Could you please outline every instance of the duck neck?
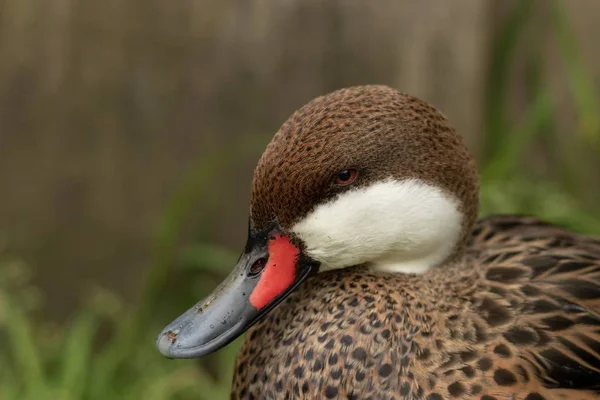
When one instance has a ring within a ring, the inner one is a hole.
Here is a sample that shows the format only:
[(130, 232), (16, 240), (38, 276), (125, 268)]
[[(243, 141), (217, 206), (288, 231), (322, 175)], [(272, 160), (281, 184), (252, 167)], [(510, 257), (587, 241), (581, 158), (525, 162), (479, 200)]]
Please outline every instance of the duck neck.
[[(415, 255), (407, 255), (400, 252), (386, 255), (366, 264), (372, 272), (377, 272), (411, 274), (423, 274), (428, 271), (437, 269), (441, 267), (445, 269), (451, 268), (453, 269), (458, 268), (467, 263), (462, 246), (455, 246), (455, 249), (443, 249), (443, 252), (428, 252)], [(447, 258), (442, 258), (445, 252)]]

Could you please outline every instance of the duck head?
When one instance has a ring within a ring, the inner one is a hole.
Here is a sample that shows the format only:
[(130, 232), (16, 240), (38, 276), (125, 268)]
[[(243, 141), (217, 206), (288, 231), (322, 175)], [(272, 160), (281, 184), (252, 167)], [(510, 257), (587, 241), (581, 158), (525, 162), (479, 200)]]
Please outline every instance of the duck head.
[(247, 244), (230, 276), (207, 298), (198, 303), (166, 327), (157, 339), (157, 347), (163, 355), (172, 358), (194, 358), (216, 351), (238, 337), (291, 293), (311, 275), (324, 271), (362, 265), (383, 273), (422, 273), (462, 257), (473, 224), (477, 216), (479, 183), (475, 165), (461, 139), (443, 116), (429, 104), (384, 86), (361, 86), (336, 91), (313, 100), (293, 114), (274, 136), (258, 163), (253, 179)]

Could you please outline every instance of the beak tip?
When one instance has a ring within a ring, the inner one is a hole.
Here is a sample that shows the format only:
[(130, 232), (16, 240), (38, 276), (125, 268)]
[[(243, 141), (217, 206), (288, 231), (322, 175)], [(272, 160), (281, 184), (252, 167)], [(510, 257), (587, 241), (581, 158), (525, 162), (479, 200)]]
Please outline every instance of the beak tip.
[[(194, 335), (194, 331), (190, 329), (189, 325), (177, 323), (172, 323), (159, 334), (156, 339), (156, 347), (162, 356), (171, 359), (197, 358), (207, 354), (213, 351), (211, 346), (206, 341), (206, 335)], [(203, 330), (196, 330), (195, 333), (203, 333)]]
[(159, 334), (156, 340), (156, 346), (160, 353), (164, 356), (168, 358), (172, 358), (172, 350), (177, 338), (177, 333), (170, 330), (164, 331)]

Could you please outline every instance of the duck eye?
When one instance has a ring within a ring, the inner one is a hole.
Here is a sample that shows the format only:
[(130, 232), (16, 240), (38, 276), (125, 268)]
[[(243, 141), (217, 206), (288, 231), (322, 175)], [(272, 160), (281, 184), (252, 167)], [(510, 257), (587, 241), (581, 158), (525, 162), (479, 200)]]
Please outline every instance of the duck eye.
[(263, 257), (258, 259), (252, 264), (252, 265), (249, 270), (248, 275), (251, 276), (255, 276), (261, 272), (264, 268), (265, 267), (267, 262), (267, 258)]
[(356, 179), (357, 175), (357, 170), (355, 169), (348, 169), (339, 172), (336, 177), (335, 182), (336, 185), (347, 185), (351, 183)]

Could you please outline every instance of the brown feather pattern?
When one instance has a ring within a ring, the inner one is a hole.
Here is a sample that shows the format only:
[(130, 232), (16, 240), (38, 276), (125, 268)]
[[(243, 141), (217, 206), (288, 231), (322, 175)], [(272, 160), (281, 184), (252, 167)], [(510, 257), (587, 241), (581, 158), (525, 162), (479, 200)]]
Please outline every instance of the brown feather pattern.
[(234, 398), (278, 398), (437, 399), (456, 398), (490, 400), (495, 399), (600, 399), (600, 241), (578, 235), (529, 217), (496, 216), (480, 220), (475, 227), (469, 249), (468, 262), (437, 269), (422, 276), (373, 273), (361, 267), (325, 273), (314, 278), (249, 331), (237, 363), (233, 392)]

